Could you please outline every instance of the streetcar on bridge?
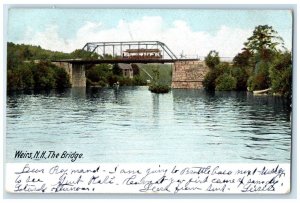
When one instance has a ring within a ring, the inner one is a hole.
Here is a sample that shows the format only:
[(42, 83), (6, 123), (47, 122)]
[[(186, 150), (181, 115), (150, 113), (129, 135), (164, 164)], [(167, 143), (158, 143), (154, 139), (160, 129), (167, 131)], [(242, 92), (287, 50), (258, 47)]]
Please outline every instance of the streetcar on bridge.
[(142, 48), (140, 49), (126, 49), (123, 53), (122, 55), (122, 59), (162, 59), (163, 56), (160, 49), (148, 49)]

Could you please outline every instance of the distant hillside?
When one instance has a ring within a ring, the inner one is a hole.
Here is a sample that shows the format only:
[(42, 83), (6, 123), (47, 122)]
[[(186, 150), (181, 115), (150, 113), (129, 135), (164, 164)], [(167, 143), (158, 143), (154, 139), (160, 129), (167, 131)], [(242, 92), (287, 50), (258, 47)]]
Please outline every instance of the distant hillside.
[[(21, 64), (25, 61), (38, 60), (57, 60), (61, 59), (80, 58), (91, 58), (91, 54), (87, 52), (80, 49), (75, 50), (71, 53), (67, 53), (55, 51), (48, 50), (43, 48), (39, 46), (20, 44), (15, 44), (11, 42), (7, 42), (7, 61), (8, 69), (15, 67), (16, 67)], [(95, 54), (94, 53), (93, 58), (98, 56), (99, 55)]]
[(35, 60), (37, 59), (42, 60), (60, 59), (65, 58), (69, 58), (69, 54), (61, 52), (52, 51), (44, 49), (39, 46), (28, 45), (22, 44), (15, 44), (11, 42), (7, 42), (7, 50), (8, 64), (13, 64), (13, 61), (18, 60), (18, 61)]

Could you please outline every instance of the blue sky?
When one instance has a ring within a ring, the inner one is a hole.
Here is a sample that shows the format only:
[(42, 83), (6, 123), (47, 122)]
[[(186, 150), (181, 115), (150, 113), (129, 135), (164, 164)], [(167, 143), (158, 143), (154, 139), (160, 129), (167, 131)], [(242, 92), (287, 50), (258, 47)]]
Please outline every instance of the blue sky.
[(163, 41), (177, 53), (182, 52), (193, 55), (205, 55), (211, 49), (216, 49), (222, 56), (233, 56), (242, 48), (243, 44), (251, 34), (255, 26), (267, 24), (272, 26), (283, 38), (288, 49), (291, 49), (292, 37), (292, 16), (290, 11), (286, 10), (219, 10), (197, 9), (10, 9), (8, 19), (8, 40), (17, 43), (26, 43), (38, 45), (49, 49), (69, 52), (77, 48), (81, 48), (87, 41), (112, 41), (135, 40), (156, 40)]

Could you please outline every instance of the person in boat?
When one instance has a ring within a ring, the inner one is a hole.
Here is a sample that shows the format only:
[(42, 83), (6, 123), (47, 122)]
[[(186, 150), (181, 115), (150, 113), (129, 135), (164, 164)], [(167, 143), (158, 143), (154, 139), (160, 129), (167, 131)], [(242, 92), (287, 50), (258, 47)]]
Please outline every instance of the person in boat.
[(119, 86), (119, 81), (118, 81), (112, 85), (115, 87), (118, 88)]

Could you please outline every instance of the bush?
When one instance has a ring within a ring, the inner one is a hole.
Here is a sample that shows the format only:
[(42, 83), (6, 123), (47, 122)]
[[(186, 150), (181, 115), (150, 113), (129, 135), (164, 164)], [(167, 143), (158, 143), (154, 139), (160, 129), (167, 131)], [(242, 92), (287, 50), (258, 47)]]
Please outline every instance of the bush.
[(228, 74), (226, 74), (219, 76), (216, 80), (216, 90), (221, 91), (226, 91), (235, 90), (236, 88), (237, 82), (236, 78), (235, 78), (232, 76)]
[(147, 85), (147, 81), (141, 78), (143, 77), (139, 76), (134, 76), (133, 81), (133, 85), (136, 86), (143, 86)]
[(131, 78), (125, 77), (119, 77), (119, 82), (120, 86), (132, 86), (133, 84), (133, 80)]
[(285, 52), (287, 53), (280, 54), (277, 56), (270, 69), (271, 86), (273, 92), (287, 97), (291, 96), (292, 92), (292, 60), (291, 53)]
[(205, 76), (203, 81), (203, 85), (206, 90), (215, 90), (215, 85), (216, 87), (215, 81), (217, 77), (216, 78), (216, 73), (213, 71), (209, 71)]

